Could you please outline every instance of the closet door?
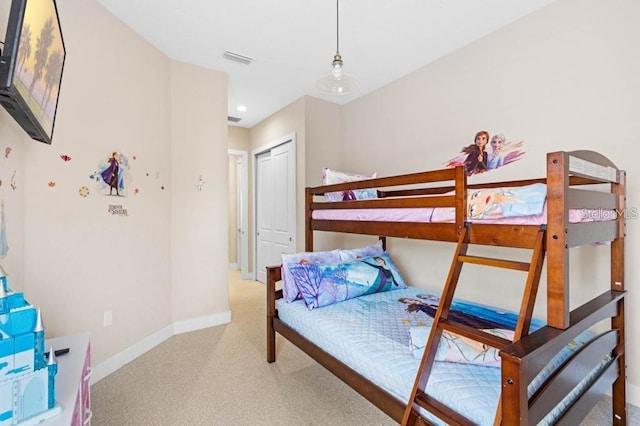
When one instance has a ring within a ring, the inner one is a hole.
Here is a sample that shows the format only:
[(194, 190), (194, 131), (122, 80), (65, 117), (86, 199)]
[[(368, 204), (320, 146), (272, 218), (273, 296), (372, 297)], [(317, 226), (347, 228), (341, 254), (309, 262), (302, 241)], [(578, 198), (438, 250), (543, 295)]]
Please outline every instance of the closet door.
[(280, 265), (282, 253), (293, 253), (295, 249), (295, 228), (296, 224), (295, 211), (295, 154), (292, 143), (288, 142), (273, 148), (269, 151), (256, 156), (257, 168), (256, 191), (256, 280), (266, 283), (266, 266)]

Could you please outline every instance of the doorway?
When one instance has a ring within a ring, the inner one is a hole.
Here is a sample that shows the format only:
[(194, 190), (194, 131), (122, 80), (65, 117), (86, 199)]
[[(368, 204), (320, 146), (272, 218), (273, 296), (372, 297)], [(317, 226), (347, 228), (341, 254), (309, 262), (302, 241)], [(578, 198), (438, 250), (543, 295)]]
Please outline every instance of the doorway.
[(265, 283), (266, 279), (266, 267), (281, 264), (281, 254), (286, 253), (294, 253), (296, 249), (296, 164), (295, 133), (258, 149), (253, 152), (254, 164), (254, 229), (256, 230), (254, 238), (254, 269), (256, 273), (256, 280)]
[(230, 209), (229, 216), (230, 268), (236, 269), (240, 269), (242, 279), (251, 279), (252, 275), (249, 273), (248, 220), (248, 152), (240, 150), (232, 150), (228, 150), (229, 161), (230, 201), (229, 205)]

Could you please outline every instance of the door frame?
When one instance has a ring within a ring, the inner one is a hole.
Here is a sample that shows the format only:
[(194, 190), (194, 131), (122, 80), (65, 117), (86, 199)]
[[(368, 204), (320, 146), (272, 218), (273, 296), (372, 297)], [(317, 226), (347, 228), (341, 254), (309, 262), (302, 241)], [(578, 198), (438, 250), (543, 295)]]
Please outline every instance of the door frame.
[(278, 146), (290, 142), (292, 147), (292, 153), (294, 157), (294, 172), (292, 176), (294, 180), (294, 189), (293, 199), (295, 223), (292, 232), (292, 246), (297, 248), (297, 224), (298, 220), (297, 209), (297, 156), (296, 133), (292, 133), (252, 150), (252, 166), (253, 180), (252, 184), (253, 190), (252, 216), (253, 236), (253, 268), (252, 279), (257, 280), (257, 217), (256, 213), (257, 209), (257, 157), (262, 154), (269, 151)]
[(248, 188), (249, 184), (248, 173), (248, 152), (243, 150), (228, 149), (228, 156), (240, 157), (243, 165), (240, 175), (241, 175), (241, 182), (238, 182), (236, 189), (239, 202), (245, 208), (241, 208), (240, 221), (239, 225), (241, 230), (240, 245), (239, 250), (241, 254), (240, 257), (240, 261), (241, 279), (251, 279), (252, 277), (248, 270), (249, 265), (248, 258), (249, 251), (248, 238), (249, 233), (248, 222)]

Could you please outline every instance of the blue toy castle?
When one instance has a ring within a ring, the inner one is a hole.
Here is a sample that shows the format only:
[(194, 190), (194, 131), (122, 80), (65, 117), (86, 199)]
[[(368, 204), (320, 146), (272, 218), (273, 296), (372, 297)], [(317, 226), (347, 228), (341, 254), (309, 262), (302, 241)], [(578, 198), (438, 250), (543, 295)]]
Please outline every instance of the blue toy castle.
[(34, 424), (61, 412), (61, 407), (55, 403), (55, 377), (57, 373), (57, 364), (53, 351), (49, 352), (48, 361), (45, 355), (44, 344), (44, 329), (40, 312), (25, 300), (23, 293), (14, 292), (9, 289), (6, 276), (0, 276), (0, 425), (23, 425)]

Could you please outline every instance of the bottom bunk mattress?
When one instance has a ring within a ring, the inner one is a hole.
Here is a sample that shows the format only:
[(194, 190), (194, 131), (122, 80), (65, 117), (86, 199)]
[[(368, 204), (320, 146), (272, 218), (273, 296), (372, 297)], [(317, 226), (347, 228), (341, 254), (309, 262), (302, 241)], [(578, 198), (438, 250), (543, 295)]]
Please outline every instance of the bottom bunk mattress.
[[(311, 310), (300, 300), (289, 303), (280, 298), (277, 303), (278, 315), (281, 320), (319, 347), (403, 402), (408, 402), (420, 362), (420, 348), (425, 342), (410, 341), (419, 333), (413, 333), (430, 325), (438, 296), (423, 289), (408, 286), (408, 288), (372, 294)], [(499, 367), (467, 363), (472, 358), (461, 355), (460, 362), (435, 361), (427, 386), (427, 393), (477, 424), (488, 425), (493, 423), (500, 391), (501, 376)], [(498, 324), (505, 328), (514, 328), (518, 314), (480, 305), (457, 300), (452, 304), (451, 312), (464, 312), (474, 318), (481, 318), (491, 324)], [(589, 339), (589, 333), (584, 333), (559, 353), (529, 387), (530, 396), (552, 371), (578, 347)], [(559, 405), (549, 417), (549, 421), (562, 412), (565, 407)], [(539, 320), (532, 320), (532, 331), (542, 326), (543, 322)], [(442, 339), (438, 354), (443, 354), (443, 345), (451, 344)], [(572, 398), (569, 394), (563, 405), (567, 406)], [(440, 420), (428, 415), (432, 421), (441, 424)]]

